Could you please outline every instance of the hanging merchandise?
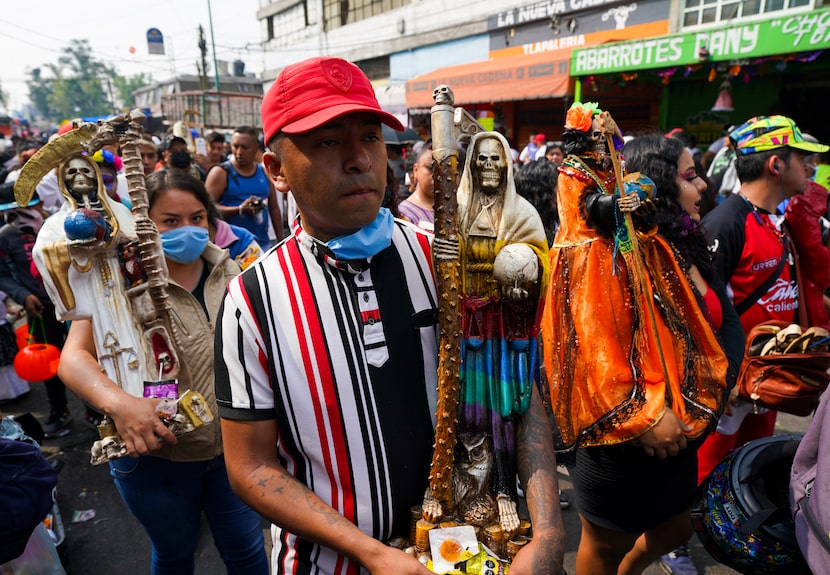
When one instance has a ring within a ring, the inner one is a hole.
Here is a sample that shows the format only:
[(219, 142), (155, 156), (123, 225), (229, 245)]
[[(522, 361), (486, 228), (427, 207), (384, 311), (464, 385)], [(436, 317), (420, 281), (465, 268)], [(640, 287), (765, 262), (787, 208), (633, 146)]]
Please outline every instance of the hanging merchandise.
[(714, 112), (730, 112), (734, 111), (733, 100), (732, 100), (730, 76), (726, 75), (719, 88), (719, 94), (711, 110)]

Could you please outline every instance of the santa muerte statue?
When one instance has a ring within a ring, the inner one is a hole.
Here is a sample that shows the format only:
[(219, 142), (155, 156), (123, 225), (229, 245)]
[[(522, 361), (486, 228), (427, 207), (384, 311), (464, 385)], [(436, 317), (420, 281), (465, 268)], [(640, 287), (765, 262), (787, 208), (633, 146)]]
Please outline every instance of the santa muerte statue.
[(689, 428), (688, 437), (697, 438), (715, 423), (725, 395), (703, 393), (710, 382), (725, 382), (726, 359), (670, 246), (649, 223), (648, 213), (654, 211), (656, 190), (652, 180), (636, 172), (623, 177), (618, 148), (622, 146), (619, 130), (608, 112), (600, 110), (596, 103), (574, 103), (569, 110), (562, 138), (567, 156), (559, 170), (558, 203), (560, 223), (551, 253), (551, 278), (543, 320), (544, 357), (560, 453), (583, 447), (606, 446), (634, 440), (652, 428), (668, 408)]
[[(425, 533), (430, 532), (433, 566), (439, 572), (448, 541), (456, 541), (452, 529), (464, 525), (472, 535), (465, 543), (483, 542), (494, 557), (509, 559), (528, 539), (530, 524), (518, 514), (516, 486), (516, 422), (528, 409), (538, 373), (538, 328), (548, 274), (548, 257), (545, 231), (537, 210), (516, 193), (508, 142), (499, 132), (485, 132), (462, 108), (453, 109), (452, 92), (444, 85), (435, 91), (436, 104), (432, 110), (432, 124), (435, 190), (435, 235), (433, 255), (438, 289), (441, 338), (439, 361), (439, 392), (435, 446), (429, 486), (413, 536), (420, 550), (427, 546)], [(468, 141), (465, 166), (459, 182), (457, 170), (458, 141)]]
[[(139, 150), (143, 116), (138, 110), (129, 115), (115, 117), (97, 124), (81, 124), (38, 151), (23, 169), (15, 185), (15, 195), (19, 205), (27, 205), (40, 179), (57, 166), (59, 188), (66, 201), (60, 210), (44, 222), (33, 251), (33, 257), (60, 320), (90, 319), (98, 360), (104, 373), (121, 388), (134, 396), (164, 398), (172, 401), (160, 406), (159, 414), (181, 433), (193, 430), (212, 419), (211, 413), (193, 419), (187, 409), (177, 409), (178, 382), (189, 385), (188, 366), (179, 360), (178, 328), (171, 316), (167, 293), (167, 271), (157, 229), (148, 216), (148, 202)], [(121, 145), (133, 212), (107, 194), (98, 165), (91, 156), (107, 144)], [(122, 440), (115, 433), (114, 426), (105, 420), (99, 429), (105, 449), (99, 444), (93, 447), (93, 463), (98, 464), (126, 454)], [(180, 394), (189, 402), (193, 401), (194, 392)]]

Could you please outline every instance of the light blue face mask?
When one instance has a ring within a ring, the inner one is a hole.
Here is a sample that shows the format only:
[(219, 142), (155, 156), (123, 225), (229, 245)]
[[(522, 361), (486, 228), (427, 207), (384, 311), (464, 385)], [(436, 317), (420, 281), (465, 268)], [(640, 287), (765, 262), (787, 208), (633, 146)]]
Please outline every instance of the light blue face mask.
[(376, 218), (358, 231), (348, 235), (336, 237), (325, 244), (333, 253), (338, 260), (345, 261), (365, 259), (374, 256), (391, 244), (394, 225), (394, 218), (391, 212), (386, 208), (381, 208)]
[(168, 258), (178, 263), (187, 264), (194, 262), (203, 252), (209, 240), (208, 230), (206, 228), (194, 226), (183, 226), (177, 228), (165, 231), (160, 234), (163, 251)]

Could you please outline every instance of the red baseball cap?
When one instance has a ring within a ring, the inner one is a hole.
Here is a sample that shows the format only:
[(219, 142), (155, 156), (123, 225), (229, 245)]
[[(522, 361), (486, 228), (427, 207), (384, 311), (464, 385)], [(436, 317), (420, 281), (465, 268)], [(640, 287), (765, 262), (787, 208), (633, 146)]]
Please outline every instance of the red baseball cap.
[(292, 134), (310, 131), (342, 115), (358, 112), (370, 112), (376, 114), (383, 123), (398, 131), (404, 131), (404, 127), (395, 116), (382, 110), (377, 101), (374, 90), (367, 76), (354, 64), (340, 58), (316, 57), (285, 67), (263, 98), (261, 109), (264, 137), (266, 144), (279, 132)]

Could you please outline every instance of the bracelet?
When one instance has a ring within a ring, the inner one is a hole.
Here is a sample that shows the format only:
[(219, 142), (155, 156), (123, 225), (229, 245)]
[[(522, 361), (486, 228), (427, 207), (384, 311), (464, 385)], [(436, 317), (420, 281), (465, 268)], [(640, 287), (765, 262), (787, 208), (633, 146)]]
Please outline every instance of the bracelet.
[(242, 216), (243, 214), (243, 207), (240, 203), (239, 208), (239, 215)]

